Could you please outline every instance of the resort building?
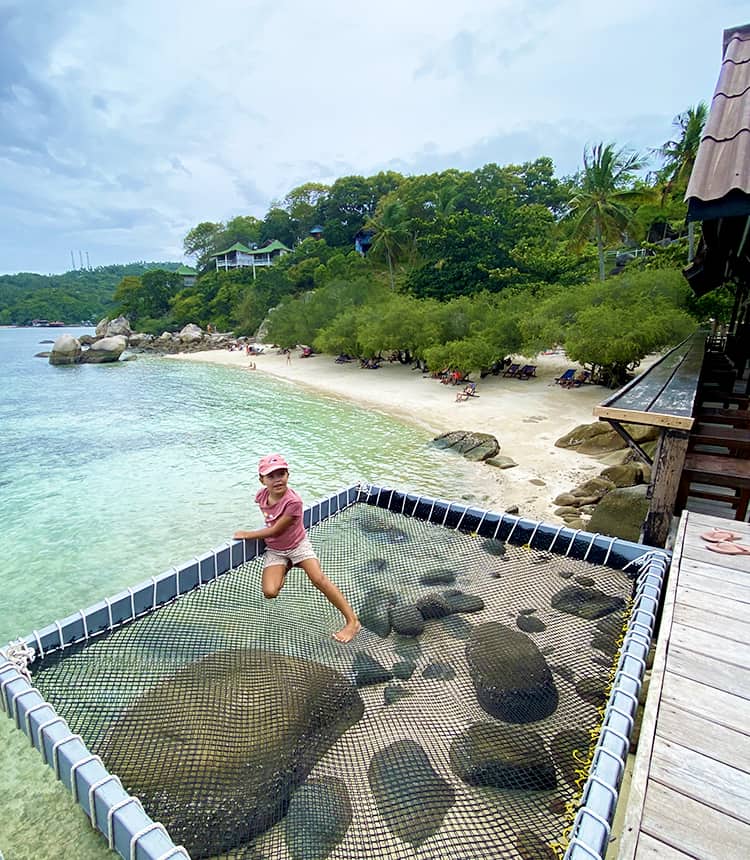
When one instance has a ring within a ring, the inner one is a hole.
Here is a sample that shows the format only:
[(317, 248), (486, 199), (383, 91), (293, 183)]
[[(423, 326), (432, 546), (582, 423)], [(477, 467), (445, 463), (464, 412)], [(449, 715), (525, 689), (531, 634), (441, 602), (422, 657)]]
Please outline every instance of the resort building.
[(198, 273), (196, 269), (185, 265), (180, 265), (175, 273), (182, 277), (183, 288), (193, 286), (196, 282)]
[(237, 242), (227, 249), (212, 255), (211, 258), (215, 260), (216, 270), (225, 270), (248, 267), (253, 269), (254, 278), (256, 267), (264, 267), (271, 266), (277, 258), (291, 252), (291, 249), (278, 240), (274, 240), (261, 248), (250, 248), (241, 243)]

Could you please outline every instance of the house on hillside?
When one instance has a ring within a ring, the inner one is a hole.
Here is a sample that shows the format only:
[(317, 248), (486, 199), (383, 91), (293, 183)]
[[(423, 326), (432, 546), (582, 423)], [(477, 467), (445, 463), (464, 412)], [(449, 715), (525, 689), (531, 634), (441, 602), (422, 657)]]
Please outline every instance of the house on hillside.
[(188, 287), (193, 286), (196, 282), (198, 273), (196, 269), (185, 265), (180, 265), (175, 272), (178, 275), (182, 278), (183, 287)]
[(322, 239), (323, 235), (324, 229), (321, 225), (315, 225), (310, 229), (309, 233), (310, 237), (317, 240)]
[(291, 249), (278, 240), (274, 240), (261, 248), (250, 248), (241, 243), (237, 242), (227, 249), (212, 255), (211, 258), (215, 260), (216, 270), (225, 270), (248, 267), (253, 269), (253, 277), (257, 267), (266, 267), (272, 265), (278, 257), (291, 252)]
[(369, 251), (374, 239), (374, 231), (368, 229), (362, 228), (355, 234), (354, 239), (355, 250), (362, 256), (366, 256), (367, 252)]

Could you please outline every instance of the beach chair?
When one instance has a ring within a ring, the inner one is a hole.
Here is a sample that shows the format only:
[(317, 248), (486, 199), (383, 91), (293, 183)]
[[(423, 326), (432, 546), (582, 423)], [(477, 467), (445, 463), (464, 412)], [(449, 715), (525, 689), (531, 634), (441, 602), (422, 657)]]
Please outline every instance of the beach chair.
[(533, 365), (526, 365), (518, 371), (515, 377), (516, 379), (525, 380), (530, 378), (536, 376), (536, 372), (537, 366)]
[(502, 373), (503, 377), (515, 377), (518, 373), (520, 369), (520, 364), (512, 364)]
[(569, 368), (559, 377), (555, 378), (555, 382), (560, 385), (564, 386), (573, 379), (575, 372), (575, 368)]
[(579, 387), (584, 384), (588, 383), (590, 380), (591, 373), (585, 370), (575, 374), (570, 381), (569, 387)]

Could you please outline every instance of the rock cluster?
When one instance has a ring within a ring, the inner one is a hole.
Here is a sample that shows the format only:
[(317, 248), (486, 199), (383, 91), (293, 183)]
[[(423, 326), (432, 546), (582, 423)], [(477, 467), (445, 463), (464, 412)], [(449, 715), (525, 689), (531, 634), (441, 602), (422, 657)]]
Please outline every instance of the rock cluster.
[[(567, 448), (596, 457), (606, 464), (599, 476), (589, 480), (554, 499), (555, 513), (570, 527), (637, 541), (648, 509), (646, 490), (651, 478), (651, 468), (638, 459), (619, 434), (607, 422), (595, 422), (577, 427), (554, 444), (558, 447)], [(649, 454), (653, 456), (659, 433), (658, 428), (627, 424), (625, 428), (633, 439)]]
[(475, 461), (487, 461), (496, 457), (500, 450), (500, 446), (496, 438), (490, 434), (461, 430), (441, 434), (433, 439), (433, 444), (439, 448), (451, 448), (462, 455), (467, 459)]
[(126, 348), (130, 353), (143, 352), (170, 354), (179, 352), (221, 349), (244, 342), (245, 338), (236, 338), (230, 333), (206, 333), (199, 326), (190, 323), (177, 333), (164, 332), (158, 336), (132, 332), (128, 320), (122, 316), (112, 320), (102, 319), (96, 327), (94, 336), (86, 335), (76, 338), (68, 334), (61, 335), (54, 343), (49, 353), (41, 353), (54, 365), (65, 365), (87, 363), (109, 363), (119, 361)]

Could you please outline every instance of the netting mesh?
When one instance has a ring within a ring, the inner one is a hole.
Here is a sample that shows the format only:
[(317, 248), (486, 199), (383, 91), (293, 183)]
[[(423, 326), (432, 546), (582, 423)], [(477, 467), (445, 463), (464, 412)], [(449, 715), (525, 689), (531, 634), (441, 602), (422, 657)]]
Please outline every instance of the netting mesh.
[(599, 720), (632, 583), (622, 571), (457, 532), (359, 503), (309, 531), (325, 572), (347, 594), (366, 627), (353, 642), (344, 646), (331, 639), (342, 618), (295, 568), (277, 600), (264, 600), (260, 588), (261, 560), (256, 560), (124, 627), (44, 660), (34, 676), (35, 685), (124, 785), (193, 857), (311, 860), (326, 858), (404, 858), (553, 857), (549, 844), (560, 840), (566, 818), (565, 803), (576, 795), (575, 776)]

